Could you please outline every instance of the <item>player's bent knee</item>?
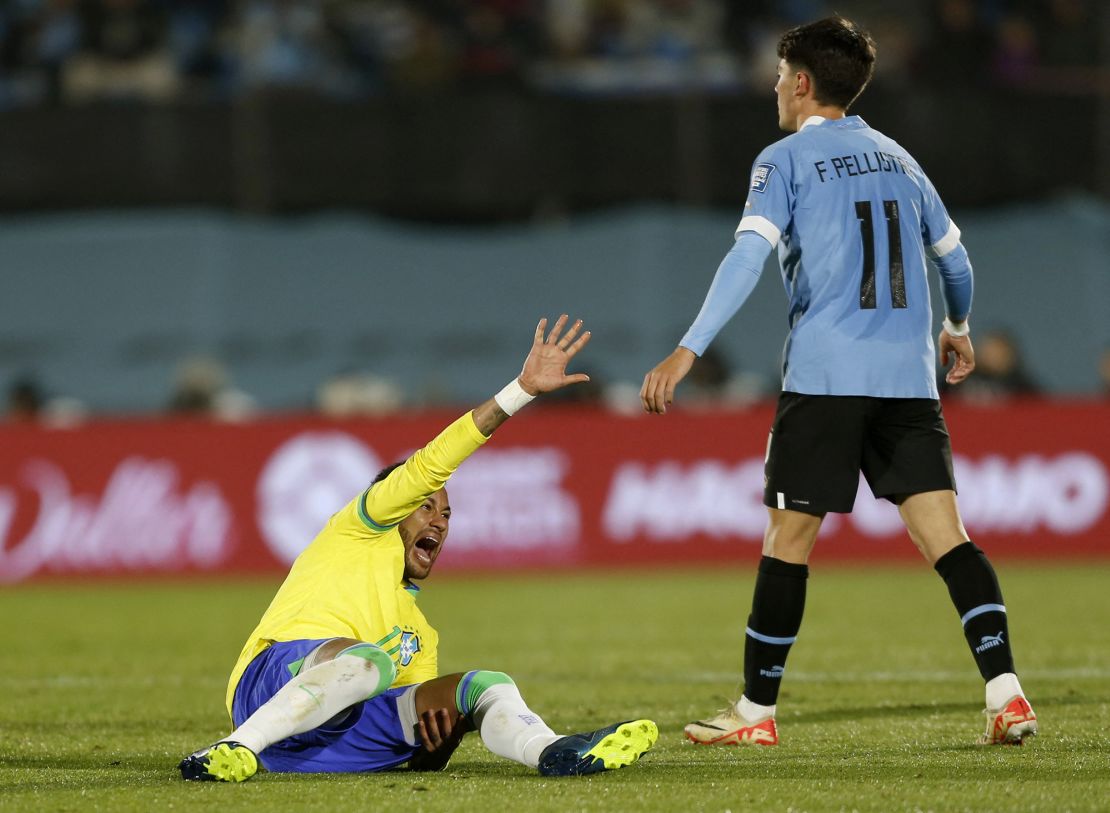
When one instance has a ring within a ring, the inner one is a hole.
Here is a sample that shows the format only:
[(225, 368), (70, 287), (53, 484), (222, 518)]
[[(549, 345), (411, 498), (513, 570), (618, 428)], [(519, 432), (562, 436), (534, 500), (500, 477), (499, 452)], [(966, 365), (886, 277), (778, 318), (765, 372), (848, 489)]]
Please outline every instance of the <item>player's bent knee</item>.
[(456, 692), (456, 706), (460, 714), (469, 717), (472, 713), (480, 697), (490, 688), (497, 685), (514, 685), (512, 678), (505, 673), (483, 670), (475, 670), (466, 673), (459, 682)]
[(348, 656), (361, 659), (368, 667), (373, 666), (377, 669), (366, 668), (365, 673), (367, 678), (366, 689), (366, 697), (376, 696), (387, 689), (392, 684), (396, 677), (396, 668), (391, 657), (379, 647), (369, 643), (360, 643), (343, 650), (336, 657), (337, 661), (340, 657)]

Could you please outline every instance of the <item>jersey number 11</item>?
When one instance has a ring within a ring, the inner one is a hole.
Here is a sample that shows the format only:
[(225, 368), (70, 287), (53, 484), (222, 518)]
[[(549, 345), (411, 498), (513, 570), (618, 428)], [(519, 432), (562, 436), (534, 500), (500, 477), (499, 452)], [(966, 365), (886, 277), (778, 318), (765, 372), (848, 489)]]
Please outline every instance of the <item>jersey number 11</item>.
[[(891, 302), (893, 308), (907, 308), (898, 204), (895, 200), (883, 201), (883, 209), (886, 218)], [(856, 201), (855, 208), (860, 227), (863, 248), (863, 270), (860, 287), (860, 309), (876, 309), (874, 220), (870, 201)]]

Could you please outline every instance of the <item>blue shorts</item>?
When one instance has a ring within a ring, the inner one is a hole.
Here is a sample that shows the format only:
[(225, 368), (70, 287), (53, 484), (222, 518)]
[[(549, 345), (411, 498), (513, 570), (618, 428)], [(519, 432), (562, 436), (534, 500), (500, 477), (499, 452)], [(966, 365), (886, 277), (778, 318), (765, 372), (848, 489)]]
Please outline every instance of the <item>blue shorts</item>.
[[(274, 772), (369, 772), (386, 770), (407, 762), (419, 748), (414, 729), (406, 732), (403, 720), (414, 716), (414, 695), (417, 685), (391, 689), (353, 708), (351, 714), (334, 728), (318, 728), (268, 746), (259, 756), (264, 768)], [(288, 666), (299, 661), (329, 639), (303, 640), (277, 642), (254, 658), (245, 671), (235, 691), (232, 712), (234, 725), (238, 727), (293, 677)]]

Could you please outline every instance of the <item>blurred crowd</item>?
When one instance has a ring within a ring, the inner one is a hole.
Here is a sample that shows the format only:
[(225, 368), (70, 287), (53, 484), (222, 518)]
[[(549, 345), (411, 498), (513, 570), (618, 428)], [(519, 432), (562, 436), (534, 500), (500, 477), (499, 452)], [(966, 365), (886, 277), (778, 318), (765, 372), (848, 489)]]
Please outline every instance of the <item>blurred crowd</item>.
[[(771, 0), (0, 0), (0, 110), (103, 102), (150, 103), (227, 101), (256, 91), (305, 93), (352, 101), (372, 95), (449, 91), (464, 87), (506, 87), (567, 94), (621, 94), (770, 89), (774, 80), (777, 38), (787, 27), (835, 12), (856, 18), (870, 29), (880, 45), (877, 84), (898, 88), (921, 85), (1050, 86), (1056, 92), (1090, 92), (1098, 88), (1109, 57), (1099, 32), (1108, 29), (1108, 0)], [(236, 387), (226, 366), (214, 358), (184, 360), (164, 404), (168, 412), (235, 420), (258, 412), (256, 399)], [(713, 351), (700, 360), (682, 387), (685, 407), (738, 407), (774, 396), (779, 380), (773, 362), (754, 370)], [(380, 414), (441, 403), (366, 370), (344, 370), (323, 383), (304, 406), (335, 416)], [(1040, 388), (1011, 333), (998, 329), (978, 336), (979, 366), (974, 378), (944, 396), (986, 401), (1039, 394)], [(29, 374), (9, 383), (5, 413), (12, 420), (75, 421), (86, 412), (81, 403)], [(639, 410), (638, 381), (609, 380), (596, 370), (593, 382), (562, 397), (626, 412)], [(1101, 389), (1110, 398), (1110, 348), (1100, 363)]]
[[(956, 387), (946, 385), (941, 374), (938, 384), (943, 401), (993, 405), (1047, 395), (1029, 369), (1016, 338), (1006, 329), (989, 329), (976, 338), (976, 370), (970, 378)], [(247, 421), (264, 412), (256, 399), (236, 386), (226, 366), (213, 357), (200, 356), (184, 359), (177, 368), (164, 408), (166, 414), (182, 417), (197, 417), (229, 422)], [(778, 374), (731, 364), (724, 354), (711, 346), (696, 362), (678, 392), (678, 407), (685, 411), (734, 410), (772, 401), (779, 394)], [(408, 392), (397, 382), (369, 370), (344, 370), (320, 383), (310, 401), (293, 411), (307, 411), (334, 418), (385, 416), (411, 409), (449, 405), (450, 399), (431, 398)], [(89, 415), (84, 403), (70, 395), (52, 395), (39, 379), (27, 373), (8, 383), (6, 408), (0, 416), (10, 422), (65, 426), (79, 423)], [(590, 382), (561, 391), (545, 399), (546, 405), (585, 406), (627, 415), (640, 414), (639, 382), (611, 379), (589, 368)], [(1098, 396), (1110, 402), (1110, 345), (1102, 353), (1095, 372)]]
[(784, 28), (837, 11), (862, 21), (878, 39), (880, 54), (876, 83), (889, 85), (966, 83), (1025, 84), (1066, 82), (1072, 89), (1098, 86), (1089, 69), (1100, 64), (1098, 15), (1108, 13), (1097, 0), (908, 0), (895, 4), (872, 0), (459, 0), (5, 0), (0, 5), (0, 109), (105, 101), (156, 102), (227, 99), (259, 89), (305, 91), (345, 99), (475, 85), (507, 85), (570, 93), (639, 93), (696, 89), (725, 92), (773, 84), (776, 40)]

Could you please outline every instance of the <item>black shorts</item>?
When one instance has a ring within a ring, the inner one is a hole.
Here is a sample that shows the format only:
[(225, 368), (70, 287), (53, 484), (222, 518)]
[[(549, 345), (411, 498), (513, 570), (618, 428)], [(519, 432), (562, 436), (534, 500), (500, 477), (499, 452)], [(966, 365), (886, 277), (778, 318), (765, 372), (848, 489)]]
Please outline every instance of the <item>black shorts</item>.
[(765, 473), (764, 505), (774, 508), (782, 508), (818, 515), (828, 512), (851, 513), (858, 487), (861, 470), (875, 496), (897, 503), (911, 494), (940, 490), (955, 490), (950, 441), (939, 402), (931, 399), (913, 399), (812, 395), (782, 392), (768, 445)]

